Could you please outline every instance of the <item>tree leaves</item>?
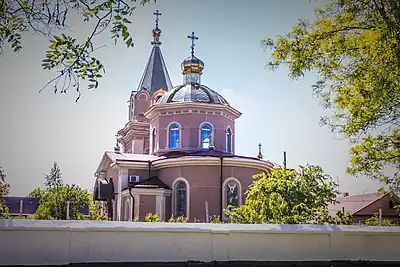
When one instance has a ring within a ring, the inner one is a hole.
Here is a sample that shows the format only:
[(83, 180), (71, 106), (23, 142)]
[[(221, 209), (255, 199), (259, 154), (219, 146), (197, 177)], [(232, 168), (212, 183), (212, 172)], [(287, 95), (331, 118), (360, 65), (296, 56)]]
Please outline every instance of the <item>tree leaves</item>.
[(56, 162), (54, 162), (50, 173), (45, 175), (45, 181), (46, 189), (35, 188), (28, 196), (31, 197), (40, 198), (40, 203), (33, 218), (39, 220), (67, 220), (67, 201), (70, 201), (69, 214), (69, 219), (74, 220), (80, 220), (84, 219), (84, 215), (82, 214), (82, 210), (85, 206), (89, 206), (89, 219), (94, 220), (104, 220), (107, 218), (101, 212), (99, 207), (94, 203), (92, 195), (87, 191), (74, 184), (70, 185), (63, 183), (61, 170)]
[(8, 208), (5, 204), (4, 201), (4, 197), (6, 197), (8, 195), (10, 186), (7, 182), (6, 179), (6, 175), (4, 171), (0, 165), (0, 219), (4, 219), (9, 218), (9, 213)]
[[(52, 167), (50, 173), (45, 175), (45, 184), (48, 189), (54, 188), (63, 184), (62, 175), (61, 171), (57, 163), (58, 162), (54, 162)], [(40, 191), (36, 193), (40, 195)]]
[(328, 205), (335, 202), (337, 191), (337, 186), (333, 181), (329, 175), (325, 174), (319, 166), (306, 165), (300, 167), (299, 171), (294, 170), (274, 169), (270, 174), (262, 173), (254, 176), (254, 180), (246, 193), (247, 195), (244, 206), (238, 207), (231, 207), (225, 211), (232, 223), (245, 223), (254, 224), (261, 223), (284, 224), (325, 223), (341, 223), (350, 224), (352, 221), (348, 219), (348, 213), (344, 219), (342, 215), (338, 218), (331, 217), (328, 212)]
[[(313, 87), (314, 92), (320, 100), (323, 107), (331, 109), (333, 116), (321, 118), (321, 124), (328, 126), (334, 132), (339, 133), (352, 142), (351, 157), (351, 166), (347, 169), (350, 174), (357, 175), (365, 174), (372, 178), (388, 183), (395, 189), (400, 189), (400, 174), (395, 170), (400, 170), (400, 132), (398, 131), (400, 124), (400, 18), (400, 7), (397, 0), (383, 0), (378, 2), (371, 0), (356, 0), (346, 1), (332, 0), (325, 8), (316, 10), (314, 22), (301, 21), (286, 35), (277, 37), (275, 41), (270, 38), (265, 39), (262, 43), (273, 50), (268, 66), (274, 71), (282, 64), (286, 64), (289, 68), (289, 76), (294, 79), (298, 79), (310, 71), (316, 71), (319, 76), (319, 80)], [(387, 172), (391, 168), (396, 171)]]
[[(58, 74), (43, 87), (40, 92), (52, 85), (55, 93), (60, 92), (66, 94), (70, 88), (74, 88), (78, 94), (76, 101), (80, 100), (81, 92), (80, 85), (81, 81), (85, 81), (89, 89), (96, 89), (99, 85), (99, 80), (105, 72), (105, 68), (99, 59), (93, 56), (95, 38), (108, 28), (112, 35), (111, 37), (115, 44), (121, 39), (128, 48), (134, 46), (134, 42), (128, 28), (131, 23), (129, 19), (137, 5), (135, 0), (104, 0), (100, 1), (82, 0), (45, 0), (41, 1), (31, 0), (0, 0), (0, 55), (6, 42), (10, 44), (11, 48), (16, 52), (22, 50), (22, 34), (29, 31), (51, 37), (45, 57), (42, 61), (43, 70), (55, 70)], [(84, 42), (80, 43), (74, 37), (65, 35), (60, 32), (68, 29), (67, 24), (71, 13), (77, 13), (82, 16), (84, 22), (95, 21), (95, 25)], [(145, 6), (150, 0), (142, 0), (138, 3)]]

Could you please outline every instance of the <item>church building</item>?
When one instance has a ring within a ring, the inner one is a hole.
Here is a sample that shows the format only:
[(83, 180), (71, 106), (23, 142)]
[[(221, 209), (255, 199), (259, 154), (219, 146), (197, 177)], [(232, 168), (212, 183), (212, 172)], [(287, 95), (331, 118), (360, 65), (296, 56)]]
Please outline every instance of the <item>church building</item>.
[[(192, 33), (188, 37), (191, 41), (191, 55), (182, 61), (181, 70), (183, 77), (182, 84), (173, 86), (161, 51), (160, 30), (158, 23), (160, 14), (157, 10), (156, 14), (156, 25), (152, 32), (153, 37), (151, 53), (136, 91), (131, 92), (129, 100), (129, 119), (125, 126), (117, 132), (117, 143), (113, 151), (105, 152), (95, 172), (94, 199), (108, 203), (109, 219), (120, 221), (132, 221), (136, 218), (143, 222), (147, 213), (157, 214), (162, 221), (183, 216), (189, 220), (207, 221), (208, 216), (219, 216), (223, 221), (227, 220), (223, 210), (229, 205), (239, 206), (244, 202), (246, 190), (253, 180), (253, 175), (280, 167), (276, 164), (262, 159), (260, 144), (258, 157), (246, 157), (235, 154), (235, 121), (242, 115), (224, 97), (204, 84), (202, 80), (204, 65), (203, 61), (195, 56), (195, 41), (199, 39)], [(178, 67), (173, 67), (172, 71), (178, 71)]]

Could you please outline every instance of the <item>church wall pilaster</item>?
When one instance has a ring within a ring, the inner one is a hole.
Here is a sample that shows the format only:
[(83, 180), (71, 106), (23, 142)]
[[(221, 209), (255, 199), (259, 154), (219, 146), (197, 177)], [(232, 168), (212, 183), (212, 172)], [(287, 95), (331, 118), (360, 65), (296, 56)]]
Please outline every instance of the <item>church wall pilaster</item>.
[(157, 195), (156, 198), (156, 213), (159, 217), (161, 221), (165, 221), (166, 200), (165, 202), (166, 196), (164, 195)]
[(128, 170), (126, 169), (120, 169), (118, 172), (118, 177), (117, 184), (118, 182), (117, 189), (118, 194), (117, 199), (117, 214), (116, 219), (117, 221), (121, 221), (122, 205), (122, 195), (121, 193), (123, 186), (124, 188), (126, 183), (127, 185), (128, 175)]

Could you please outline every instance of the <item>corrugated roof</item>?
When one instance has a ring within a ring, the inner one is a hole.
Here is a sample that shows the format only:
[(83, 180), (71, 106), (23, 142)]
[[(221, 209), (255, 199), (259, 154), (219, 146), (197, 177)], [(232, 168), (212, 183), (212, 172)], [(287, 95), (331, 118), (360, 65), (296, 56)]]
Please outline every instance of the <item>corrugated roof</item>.
[(345, 197), (343, 196), (337, 198), (338, 203), (329, 205), (329, 210), (331, 214), (332, 215), (336, 215), (336, 212), (343, 209), (344, 208), (345, 212), (349, 212), (353, 214), (367, 206), (380, 199), (383, 195), (382, 195), (378, 193), (371, 193), (367, 194), (355, 195)]
[(39, 198), (19, 197), (4, 197), (4, 201), (6, 206), (8, 207), (10, 215), (11, 214), (19, 214), (20, 212), (20, 205), (21, 201), (23, 201), (22, 212), (22, 214), (34, 214), (40, 202)]
[[(23, 215), (30, 215), (35, 214), (36, 211), (40, 203), (40, 198), (18, 197), (4, 197), (4, 201), (6, 206), (8, 207), (10, 215), (11, 214), (19, 214), (20, 212), (20, 204), (21, 200), (23, 201), (22, 212)], [(86, 205), (79, 209), (79, 213), (80, 212), (85, 215), (89, 215), (89, 207), (90, 206)]]
[(107, 151), (106, 154), (113, 162), (116, 162), (117, 160), (126, 161), (152, 161), (158, 159), (160, 159), (160, 157), (153, 155), (142, 154), (122, 153), (118, 153)]

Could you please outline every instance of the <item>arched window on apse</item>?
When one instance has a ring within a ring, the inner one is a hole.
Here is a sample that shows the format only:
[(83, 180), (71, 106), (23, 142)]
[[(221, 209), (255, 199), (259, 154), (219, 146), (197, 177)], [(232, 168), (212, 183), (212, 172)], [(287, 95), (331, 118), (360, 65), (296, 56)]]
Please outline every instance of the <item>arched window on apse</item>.
[(211, 144), (211, 137), (212, 129), (211, 125), (206, 123), (201, 126), (201, 144), (202, 148), (208, 149)]
[(155, 152), (156, 148), (156, 129), (154, 128), (152, 132), (152, 152)]
[(171, 149), (175, 149), (179, 147), (180, 141), (180, 128), (178, 124), (174, 123), (169, 127), (169, 148)]
[(175, 190), (174, 188), (175, 194), (175, 212), (174, 216), (178, 217), (181, 216), (187, 217), (187, 186), (185, 182), (183, 181), (178, 181), (175, 186)]
[(236, 207), (240, 205), (241, 199), (241, 187), (237, 180), (230, 178), (232, 179), (228, 179), (225, 183), (225, 205), (224, 209), (225, 208), (229, 206), (234, 206)]
[(230, 152), (231, 154), (232, 150), (232, 133), (229, 127), (226, 132), (226, 148), (227, 152)]

